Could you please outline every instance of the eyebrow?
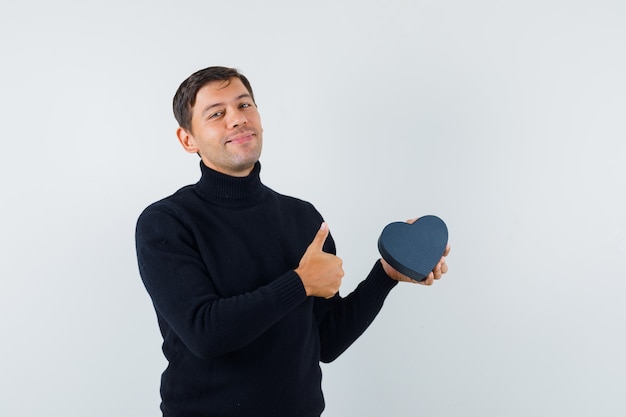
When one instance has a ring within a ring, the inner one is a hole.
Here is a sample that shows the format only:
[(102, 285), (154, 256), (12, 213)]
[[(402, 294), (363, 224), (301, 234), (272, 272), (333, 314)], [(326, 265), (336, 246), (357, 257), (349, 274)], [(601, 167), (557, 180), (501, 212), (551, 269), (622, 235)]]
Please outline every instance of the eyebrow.
[[(219, 103), (217, 103), (211, 104), (207, 106), (202, 110), (201, 115), (204, 116), (207, 112), (216, 107), (224, 106), (226, 104), (222, 102)], [(244, 98), (250, 98), (251, 100), (251, 96), (249, 93), (245, 93), (235, 97), (236, 98), (232, 101), (238, 101)]]

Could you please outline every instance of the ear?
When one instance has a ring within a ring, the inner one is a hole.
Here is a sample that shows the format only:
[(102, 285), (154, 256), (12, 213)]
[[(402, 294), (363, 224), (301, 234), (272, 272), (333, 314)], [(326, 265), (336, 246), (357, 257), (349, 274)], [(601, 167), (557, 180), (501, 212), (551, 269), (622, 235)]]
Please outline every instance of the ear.
[(180, 143), (187, 152), (192, 153), (198, 153), (199, 151), (194, 138), (192, 134), (182, 127), (178, 127), (176, 134)]

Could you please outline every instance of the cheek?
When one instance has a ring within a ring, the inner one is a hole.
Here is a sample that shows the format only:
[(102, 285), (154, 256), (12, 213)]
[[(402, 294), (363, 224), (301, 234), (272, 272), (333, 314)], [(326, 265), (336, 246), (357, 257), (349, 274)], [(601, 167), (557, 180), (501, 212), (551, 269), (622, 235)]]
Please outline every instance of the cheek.
[(207, 145), (210, 146), (218, 144), (225, 135), (224, 130), (216, 127), (217, 126), (204, 126), (202, 131), (198, 133), (200, 133), (201, 141)]

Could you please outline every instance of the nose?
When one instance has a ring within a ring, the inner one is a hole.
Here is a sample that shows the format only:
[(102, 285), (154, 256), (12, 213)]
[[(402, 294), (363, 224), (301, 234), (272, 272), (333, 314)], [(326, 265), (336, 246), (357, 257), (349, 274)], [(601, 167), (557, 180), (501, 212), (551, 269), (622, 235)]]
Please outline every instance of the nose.
[(247, 119), (244, 114), (240, 111), (236, 111), (232, 113), (231, 114), (231, 119), (229, 124), (232, 129), (236, 128), (247, 124)]

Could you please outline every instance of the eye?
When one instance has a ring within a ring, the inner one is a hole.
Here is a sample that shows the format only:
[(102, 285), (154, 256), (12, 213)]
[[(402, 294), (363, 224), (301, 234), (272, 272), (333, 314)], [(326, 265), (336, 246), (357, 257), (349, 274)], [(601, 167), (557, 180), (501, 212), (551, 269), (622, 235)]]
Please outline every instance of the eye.
[(247, 108), (251, 107), (251, 104), (247, 103), (242, 103), (241, 105), (240, 103), (240, 108)]
[(223, 113), (222, 111), (218, 111), (218, 112), (213, 113), (208, 116), (208, 119), (213, 119), (221, 116)]

